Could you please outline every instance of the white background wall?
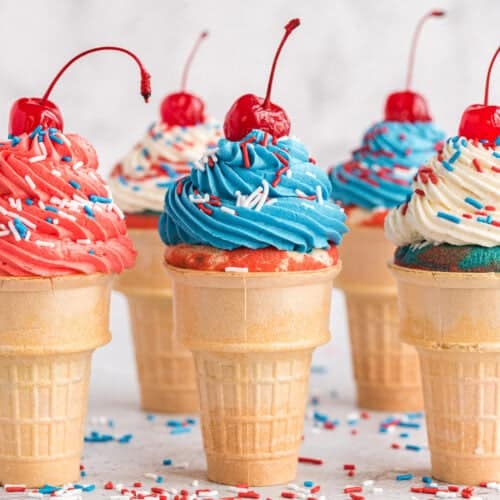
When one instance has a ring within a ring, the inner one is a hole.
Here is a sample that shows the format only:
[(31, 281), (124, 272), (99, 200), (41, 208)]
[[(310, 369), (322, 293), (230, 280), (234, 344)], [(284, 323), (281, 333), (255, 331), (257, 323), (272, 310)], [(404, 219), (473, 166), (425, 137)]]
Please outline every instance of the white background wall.
[[(381, 117), (386, 94), (403, 86), (411, 35), (418, 18), (432, 7), (448, 9), (448, 18), (428, 22), (417, 57), (414, 88), (427, 96), (436, 121), (451, 134), (455, 134), (462, 111), (468, 104), (481, 101), (487, 64), (499, 40), (500, 0), (306, 0), (211, 0), (0, 0), (0, 41), (2, 45), (0, 89), (0, 130), (6, 134), (9, 106), (19, 96), (40, 96), (57, 69), (78, 51), (101, 44), (118, 44), (137, 51), (153, 76), (153, 98), (146, 107), (138, 94), (138, 73), (132, 61), (120, 54), (97, 54), (79, 62), (63, 78), (52, 96), (65, 115), (66, 131), (76, 131), (92, 141), (100, 155), (102, 172), (108, 172), (112, 165), (141, 135), (158, 114), (158, 105), (165, 94), (178, 89), (183, 62), (198, 33), (205, 28), (212, 32), (195, 62), (188, 87), (205, 99), (210, 113), (221, 119), (236, 97), (249, 91), (263, 96), (272, 55), (288, 19), (300, 16), (303, 25), (294, 33), (284, 51), (275, 82), (273, 100), (285, 107), (291, 117), (293, 133), (301, 138), (323, 166), (343, 159), (359, 140), (362, 130)], [(113, 342), (95, 355), (92, 398), (95, 403), (104, 398), (132, 406), (137, 395), (124, 299), (115, 295), (112, 308)], [(336, 356), (335, 370), (330, 366), (330, 384), (348, 398), (353, 395), (342, 298), (335, 294), (333, 312), (334, 343), (320, 350), (318, 358), (320, 364)], [(492, 102), (499, 102), (500, 71), (497, 67), (492, 85)]]

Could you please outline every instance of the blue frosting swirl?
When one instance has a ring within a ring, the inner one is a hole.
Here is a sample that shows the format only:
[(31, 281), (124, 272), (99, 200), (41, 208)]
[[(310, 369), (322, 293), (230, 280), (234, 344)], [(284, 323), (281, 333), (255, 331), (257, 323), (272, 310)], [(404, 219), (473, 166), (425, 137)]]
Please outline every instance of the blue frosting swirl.
[(166, 194), (164, 211), (160, 218), (159, 227), (160, 236), (167, 246), (182, 243), (207, 245), (226, 250), (242, 247), (254, 249), (272, 247), (282, 250), (308, 252), (316, 248), (327, 248), (331, 243), (338, 245), (347, 229), (344, 224), (345, 214), (331, 199), (331, 187), (327, 174), (313, 162), (304, 146), (295, 139), (287, 138), (276, 140), (266, 132), (254, 130), (240, 141), (234, 142), (221, 138), (216, 149), (208, 152), (205, 159), (194, 168), (189, 176), (179, 181)]
[(370, 127), (364, 135), (361, 147), (353, 152), (351, 159), (334, 167), (330, 173), (334, 199), (346, 205), (354, 205), (370, 210), (377, 208), (392, 208), (404, 202), (411, 193), (411, 182), (419, 167), (424, 164), (436, 153), (445, 137), (444, 133), (431, 122), (399, 122), (381, 121)]

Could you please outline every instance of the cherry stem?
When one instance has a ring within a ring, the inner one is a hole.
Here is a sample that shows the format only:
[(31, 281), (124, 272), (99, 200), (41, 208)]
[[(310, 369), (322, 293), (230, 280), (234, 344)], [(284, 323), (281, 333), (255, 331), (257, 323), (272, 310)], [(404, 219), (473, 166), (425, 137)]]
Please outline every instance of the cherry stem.
[(269, 107), (273, 81), (276, 67), (279, 56), (284, 45), (289, 36), (295, 28), (296, 29), (300, 24), (300, 19), (294, 18), (287, 23), (285, 27), (285, 33), (279, 45), (275, 54), (270, 73), (268, 83), (265, 99), (263, 104), (263, 108), (266, 109)]
[(147, 71), (139, 58), (133, 53), (125, 48), (113, 46), (101, 46), (84, 51), (80, 53), (67, 62), (60, 70), (51, 82), (44, 94), (42, 98), (42, 102), (47, 101), (55, 85), (68, 68), (79, 59), (89, 54), (100, 51), (118, 51), (127, 54), (135, 60), (139, 67), (141, 75), (141, 79), (140, 92), (145, 101), (148, 102), (148, 100), (151, 95), (151, 76)]
[(493, 67), (496, 59), (500, 52), (500, 46), (499, 46), (496, 51), (491, 60), (490, 64), (488, 68), (485, 86), (484, 101), (484, 105), (486, 106), (488, 105), (489, 97), (489, 92), (490, 80)]
[(445, 11), (441, 10), (432, 10), (426, 14), (421, 18), (417, 24), (413, 37), (410, 52), (407, 74), (406, 83), (406, 89), (409, 90), (410, 89), (413, 76), (413, 72), (414, 68), (416, 51), (418, 43), (423, 26), (427, 20), (433, 17), (442, 17), (445, 15)]
[(187, 83), (187, 79), (190, 68), (193, 60), (200, 46), (204, 39), (208, 38), (208, 31), (202, 31), (198, 37), (185, 63), (182, 75), (181, 84), (181, 91), (185, 91)]

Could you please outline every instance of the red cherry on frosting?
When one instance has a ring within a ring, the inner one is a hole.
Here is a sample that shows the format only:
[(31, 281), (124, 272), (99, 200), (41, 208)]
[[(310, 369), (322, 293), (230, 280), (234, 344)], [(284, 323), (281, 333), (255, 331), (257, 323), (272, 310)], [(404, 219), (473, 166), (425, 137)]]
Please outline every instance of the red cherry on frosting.
[(406, 84), (406, 90), (392, 93), (388, 96), (385, 106), (385, 120), (389, 121), (404, 122), (427, 122), (432, 120), (426, 100), (421, 94), (409, 90), (411, 85), (413, 73), (416, 50), (421, 31), (424, 24), (427, 20), (433, 17), (441, 17), (445, 15), (445, 12), (441, 10), (432, 10), (421, 18), (418, 23), (414, 33), (410, 52)]
[(167, 95), (163, 100), (160, 107), (160, 112), (162, 121), (171, 126), (193, 126), (205, 122), (205, 105), (202, 99), (197, 96), (185, 91), (186, 88), (187, 78), (193, 59), (202, 41), (208, 36), (208, 32), (204, 31), (199, 36), (185, 63), (182, 78), (181, 91)]
[(120, 47), (104, 46), (87, 50), (79, 54), (74, 57), (64, 65), (52, 81), (44, 94), (42, 98), (36, 97), (28, 98), (24, 97), (19, 99), (14, 102), (10, 110), (9, 127), (9, 133), (16, 136), (26, 133), (31, 133), (36, 127), (40, 125), (45, 128), (52, 127), (57, 129), (63, 132), (63, 119), (62, 114), (56, 104), (48, 99), (54, 87), (60, 78), (68, 68), (77, 60), (93, 52), (108, 50), (118, 51), (127, 54), (135, 60), (139, 67), (141, 74), (141, 94), (146, 102), (147, 102), (151, 94), (150, 76), (137, 56), (126, 49)]
[(10, 111), (9, 128), (10, 133), (14, 135), (20, 135), (24, 132), (32, 132), (39, 124), (44, 128), (52, 127), (63, 131), (63, 117), (57, 105), (50, 101), (39, 98), (28, 98), (24, 97), (15, 101), (12, 106)]
[(404, 122), (427, 122), (432, 120), (428, 110), (428, 106), (426, 100), (421, 94), (408, 90), (406, 91), (394, 92), (387, 97), (385, 108), (385, 120), (389, 121)]
[(498, 47), (492, 59), (488, 68), (485, 87), (484, 104), (475, 104), (468, 107), (464, 112), (461, 119), (459, 130), (459, 135), (471, 139), (486, 140), (490, 146), (494, 146), (500, 135), (500, 106), (488, 105), (489, 97), (489, 87), (491, 74), (494, 63), (500, 52), (500, 47)]
[(288, 135), (290, 131), (290, 121), (284, 109), (277, 105), (271, 102), (270, 98), (275, 71), (277, 62), (282, 49), (291, 32), (300, 25), (300, 19), (291, 19), (285, 27), (285, 33), (277, 49), (272, 65), (265, 99), (251, 94), (246, 94), (237, 99), (231, 107), (225, 118), (224, 125), (224, 133), (227, 139), (234, 141), (239, 141), (244, 137), (253, 129), (259, 129), (269, 133), (275, 138), (279, 138)]

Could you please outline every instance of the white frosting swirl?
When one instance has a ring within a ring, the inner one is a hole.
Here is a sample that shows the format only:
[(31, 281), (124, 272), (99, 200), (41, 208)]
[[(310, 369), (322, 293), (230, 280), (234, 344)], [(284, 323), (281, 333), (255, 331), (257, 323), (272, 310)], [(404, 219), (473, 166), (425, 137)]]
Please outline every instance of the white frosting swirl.
[(387, 237), (398, 246), (427, 242), (435, 244), (447, 243), (453, 245), (476, 245), (486, 247), (500, 246), (500, 145), (490, 149), (477, 141), (471, 141), (457, 136), (447, 140), (442, 153), (430, 160), (426, 166), (420, 169), (413, 184), (413, 192), (408, 202), (390, 211), (385, 221), (385, 229)]
[(193, 162), (198, 161), (209, 146), (215, 146), (221, 134), (220, 124), (212, 118), (205, 122), (194, 126), (183, 127), (177, 126), (169, 126), (163, 123), (154, 123), (148, 130), (144, 137), (114, 168), (109, 181), (109, 186), (113, 194), (116, 204), (124, 211), (128, 213), (138, 213), (147, 211), (162, 212), (165, 194), (169, 184), (190, 172)]

